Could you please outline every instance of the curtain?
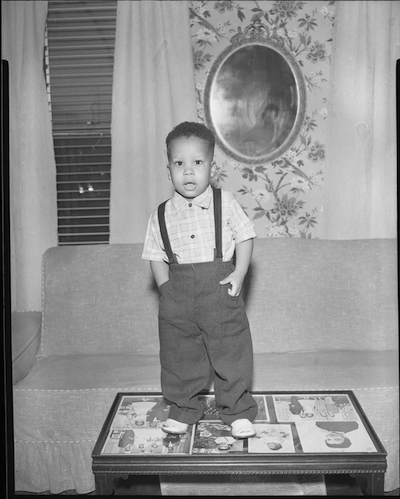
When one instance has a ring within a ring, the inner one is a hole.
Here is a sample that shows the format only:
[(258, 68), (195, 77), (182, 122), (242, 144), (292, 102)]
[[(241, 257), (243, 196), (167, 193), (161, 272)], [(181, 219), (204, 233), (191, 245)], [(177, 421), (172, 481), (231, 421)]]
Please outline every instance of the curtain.
[(187, 1), (118, 1), (114, 65), (112, 125), (112, 156), (110, 210), (110, 243), (126, 243), (143, 242), (149, 216), (161, 202), (172, 196), (173, 190), (167, 175), (167, 159), (165, 149), (165, 137), (172, 128), (182, 121), (197, 121), (197, 109)]
[(7, 60), (9, 64), (10, 161), (10, 203), (11, 307), (12, 311), (41, 310), (41, 262), (44, 251), (50, 247), (57, 245), (57, 212), (56, 173), (51, 124), (48, 106), (43, 65), (45, 25), (47, 14), (47, 1), (8, 1), (2, 3), (2, 59)]
[(331, 66), (328, 117), (329, 121), (326, 153), (327, 159), (325, 181), (324, 223), (326, 239), (397, 238), (396, 157), (396, 60), (399, 54), (400, 3), (395, 1), (338, 1), (336, 9)]

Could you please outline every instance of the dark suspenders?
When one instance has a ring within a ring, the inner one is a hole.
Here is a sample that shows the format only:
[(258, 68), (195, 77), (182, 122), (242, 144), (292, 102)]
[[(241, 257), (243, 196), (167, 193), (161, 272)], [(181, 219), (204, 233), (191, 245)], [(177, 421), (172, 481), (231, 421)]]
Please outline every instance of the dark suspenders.
[(165, 222), (165, 206), (167, 202), (166, 201), (159, 205), (158, 210), (158, 217), (161, 234), (162, 239), (164, 244), (164, 248), (166, 252), (168, 258), (169, 264), (177, 263), (175, 255), (173, 254), (168, 235)]
[[(222, 213), (221, 190), (213, 188), (214, 206), (215, 239), (215, 260), (222, 260)], [(158, 218), (160, 227), (161, 235), (166, 253), (168, 258), (169, 264), (177, 263), (176, 257), (172, 250), (165, 222), (165, 207), (167, 200), (158, 206)]]
[(214, 200), (214, 211), (215, 233), (215, 249), (214, 260), (222, 260), (222, 210), (221, 193), (220, 189), (213, 188)]

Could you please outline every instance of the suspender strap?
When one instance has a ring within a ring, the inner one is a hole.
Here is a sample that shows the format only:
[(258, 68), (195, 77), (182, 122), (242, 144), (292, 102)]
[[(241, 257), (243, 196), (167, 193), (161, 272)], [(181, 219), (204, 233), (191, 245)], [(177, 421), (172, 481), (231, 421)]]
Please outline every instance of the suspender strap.
[[(222, 213), (221, 190), (219, 189), (213, 188), (214, 206), (215, 239), (215, 246), (214, 255), (215, 260), (222, 260)], [(158, 206), (158, 217), (161, 235), (165, 250), (168, 258), (169, 264), (177, 263), (176, 257), (172, 250), (165, 222), (165, 207), (167, 200)]]
[(222, 260), (222, 210), (221, 193), (220, 189), (213, 188), (214, 200), (214, 211), (215, 233), (215, 243), (216, 245), (214, 258), (217, 260)]
[(169, 238), (166, 227), (165, 218), (165, 206), (167, 202), (166, 201), (159, 205), (158, 210), (158, 217), (161, 235), (164, 245), (165, 250), (168, 258), (169, 264), (177, 263), (176, 258), (172, 251)]

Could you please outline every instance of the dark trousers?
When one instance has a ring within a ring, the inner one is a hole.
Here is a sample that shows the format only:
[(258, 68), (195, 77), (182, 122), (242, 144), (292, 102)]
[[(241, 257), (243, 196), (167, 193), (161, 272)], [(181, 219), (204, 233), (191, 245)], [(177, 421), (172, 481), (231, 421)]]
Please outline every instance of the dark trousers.
[(210, 378), (210, 366), (215, 373), (214, 386), (215, 398), (221, 420), (230, 425), (235, 419), (246, 418), (252, 420), (257, 416), (257, 404), (249, 392), (253, 367), (253, 356), (251, 335), (242, 297), (231, 297), (228, 293), (228, 285), (223, 286), (218, 283), (235, 269), (232, 262), (215, 262), (192, 264), (170, 264), (170, 279), (160, 287), (159, 327), (161, 371), (161, 384), (164, 397), (172, 403), (169, 417), (185, 423), (192, 424), (198, 421), (203, 413), (204, 407), (198, 399), (199, 392), (205, 388)]

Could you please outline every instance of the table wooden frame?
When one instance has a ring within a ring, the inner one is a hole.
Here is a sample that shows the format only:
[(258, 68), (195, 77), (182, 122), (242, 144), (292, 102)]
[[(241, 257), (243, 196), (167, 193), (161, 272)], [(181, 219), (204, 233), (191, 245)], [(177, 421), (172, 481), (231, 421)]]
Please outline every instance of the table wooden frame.
[[(349, 390), (327, 391), (322, 391), (268, 392), (252, 392), (253, 395), (270, 396), (283, 396), (291, 394), (314, 396), (347, 395), (356, 410), (358, 416), (378, 452), (349, 452), (305, 453), (257, 454), (127, 454), (106, 454), (102, 453), (112, 423), (123, 396), (149, 397), (162, 395), (155, 392), (122, 392), (117, 394), (102, 429), (92, 454), (92, 469), (95, 477), (96, 495), (110, 495), (115, 487), (117, 478), (126, 478), (131, 475), (177, 475), (200, 474), (266, 474), (270, 475), (313, 474), (349, 474), (366, 479), (367, 488), (365, 492), (369, 495), (384, 495), (384, 476), (387, 466), (385, 450), (353, 392)], [(210, 392), (203, 395), (214, 395)]]

